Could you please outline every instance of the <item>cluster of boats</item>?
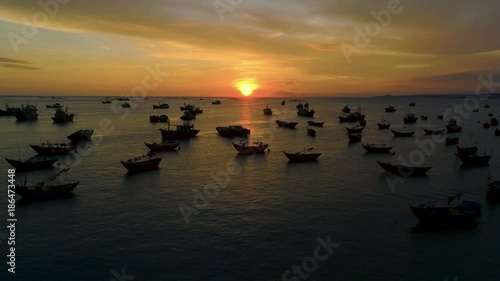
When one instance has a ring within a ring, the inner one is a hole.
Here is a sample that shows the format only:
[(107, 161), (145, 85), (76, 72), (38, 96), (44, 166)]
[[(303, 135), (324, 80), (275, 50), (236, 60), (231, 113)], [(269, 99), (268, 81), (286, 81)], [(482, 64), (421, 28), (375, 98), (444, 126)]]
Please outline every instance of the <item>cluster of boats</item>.
[[(38, 114), (38, 108), (34, 105), (30, 104), (22, 105), (21, 108), (15, 107), (10, 107), (6, 103), (6, 110), (0, 110), (0, 116), (15, 116), (18, 122), (22, 121), (26, 121), (37, 120), (39, 115)], [(58, 103), (55, 103), (50, 105), (46, 105), (46, 108), (55, 109), (55, 113), (52, 119), (54, 123), (61, 123), (72, 122), (76, 114), (68, 113), (68, 106), (64, 110), (62, 105)]]

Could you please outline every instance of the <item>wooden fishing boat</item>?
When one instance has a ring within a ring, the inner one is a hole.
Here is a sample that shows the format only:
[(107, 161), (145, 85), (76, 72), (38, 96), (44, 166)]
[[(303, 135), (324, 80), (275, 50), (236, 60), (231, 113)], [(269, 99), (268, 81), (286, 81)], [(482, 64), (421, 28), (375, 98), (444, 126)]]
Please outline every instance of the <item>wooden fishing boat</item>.
[(69, 114), (68, 109), (68, 107), (67, 106), (65, 110), (60, 109), (62, 108), (57, 108), (55, 113), (52, 119), (54, 123), (62, 123), (73, 122), (73, 120), (76, 115), (77, 114)]
[(499, 124), (499, 122), (497, 118), (490, 118), (490, 125), (493, 126), (498, 126)]
[(395, 106), (391, 105), (390, 103), (388, 106), (388, 107), (385, 108), (385, 112), (389, 113), (396, 112), (396, 110)]
[(63, 184), (59, 183), (61, 182), (50, 184), (49, 182), (53, 181), (58, 178), (59, 178), (61, 174), (66, 172), (70, 169), (68, 166), (48, 179), (33, 186), (26, 186), (26, 179), (23, 185), (16, 185), (14, 189), (15, 193), (28, 200), (41, 200), (61, 198), (68, 197), (72, 196), (72, 192), (80, 182), (75, 182)]
[(311, 121), (307, 121), (308, 125), (313, 126), (319, 127), (323, 127), (323, 126), (325, 122), (319, 122)]
[(360, 133), (348, 133), (349, 142), (351, 143), (355, 143), (361, 141), (362, 137), (362, 134)]
[(163, 114), (164, 115), (158, 115), (160, 116), (155, 115), (151, 115), (149, 118), (150, 122), (152, 123), (156, 123), (160, 122), (163, 123), (168, 122), (169, 119), (168, 116)]
[(219, 100), (216, 100), (212, 101), (212, 104), (216, 105), (220, 105), (221, 103), (221, 101)]
[(477, 153), (478, 149), (478, 147), (477, 146), (461, 147), (457, 145), (456, 147), (457, 149), (456, 155), (458, 156), (465, 155), (473, 155)]
[(122, 108), (131, 108), (131, 104), (127, 102), (125, 102), (121, 104)]
[(154, 157), (153, 158), (154, 154), (150, 153), (149, 154), (134, 158), (132, 158), (126, 161), (121, 161), (122, 165), (127, 169), (129, 173), (136, 173), (154, 170), (158, 169), (159, 163), (161, 162), (162, 158), (158, 157)]
[(176, 125), (176, 130), (170, 130), (170, 122), (168, 122), (168, 128), (166, 129), (159, 129), (162, 135), (162, 141), (174, 140), (181, 139), (186, 139), (194, 137), (198, 134), (200, 130), (194, 129), (194, 124), (190, 124), (186, 123), (182, 125)]
[(34, 150), (40, 155), (46, 156), (57, 155), (63, 155), (71, 153), (74, 148), (73, 146), (68, 145), (64, 143), (54, 143), (46, 142), (38, 145), (30, 144), (30, 147)]
[(291, 153), (283, 152), (290, 162), (312, 162), (317, 161), (317, 158), (322, 154), (320, 153), (308, 153), (305, 151), (309, 151), (313, 149), (314, 148), (308, 148), (308, 149), (295, 153)]
[(17, 112), (21, 111), (21, 108), (19, 108), (9, 107), (7, 103), (6, 104), (6, 109), (4, 110), (0, 110), (0, 116), (15, 116)]
[(112, 102), (110, 99), (106, 98), (100, 101), (104, 104), (111, 104)]
[(444, 134), (445, 130), (446, 129), (433, 128), (435, 129), (429, 129), (423, 128), (424, 131), (426, 135), (431, 135)]
[(483, 128), (490, 128), (491, 126), (489, 123), (485, 122), (481, 125), (483, 125)]
[(385, 144), (362, 144), (363, 148), (369, 153), (389, 153), (393, 148), (393, 146), (389, 146)]
[(38, 119), (37, 107), (33, 105), (27, 104), (25, 107), (23, 104), (21, 110), (16, 112), (15, 115), (17, 121), (23, 121), (34, 120)]
[(183, 111), (187, 111), (185, 110), (192, 111), (196, 108), (195, 107), (194, 104), (188, 104), (184, 103), (184, 106), (180, 106), (180, 110)]
[(379, 129), (389, 129), (391, 124), (386, 120), (384, 119), (382, 119), (380, 123), (379, 121), (377, 124)]
[(300, 101), (299, 104), (296, 105), (297, 110), (298, 109), (302, 109), (304, 106)]
[(312, 137), (316, 136), (316, 131), (313, 129), (307, 127), (307, 134), (310, 136), (314, 136)]
[(289, 129), (293, 129), (300, 123), (296, 122), (290, 122), (286, 121), (276, 120), (276, 124), (280, 127), (289, 128)]
[(233, 141), (233, 146), (238, 152), (238, 154), (242, 155), (257, 154), (263, 154), (268, 147), (268, 143), (258, 142), (251, 142), (249, 143), (241, 141), (238, 143), (234, 143)]
[(52, 169), (54, 164), (57, 162), (57, 159), (49, 159), (43, 158), (33, 157), (23, 161), (6, 158), (5, 157), (6, 161), (19, 171), (39, 170), (42, 169)]
[(458, 144), (460, 139), (457, 137), (446, 137), (446, 145), (449, 145)]
[(250, 135), (250, 130), (239, 125), (231, 125), (233, 126), (221, 127), (215, 127), (220, 136), (232, 138), (235, 137), (247, 137), (249, 133)]
[(484, 166), (488, 165), (490, 160), (491, 160), (491, 154), (489, 154), (489, 155), (485, 153), (481, 154), (462, 154), (458, 155), (458, 156), (463, 163), (464, 166), (476, 167), (479, 166)]
[(273, 113), (271, 109), (272, 108), (267, 107), (269, 106), (267, 104), (265, 109), (263, 109), (264, 116), (265, 115), (272, 115)]
[(58, 103), (54, 103), (51, 105), (46, 105), (46, 108), (51, 108), (56, 109), (64, 107), (60, 104)]
[(281, 105), (285, 105), (286, 103), (286, 101), (284, 99), (281, 103)]
[(314, 109), (309, 110), (309, 108), (308, 107), (304, 107), (299, 109), (298, 109), (297, 113), (299, 116), (306, 117), (314, 117), (315, 111)]
[(427, 121), (428, 120), (428, 116), (426, 115), (421, 115), (421, 120), (423, 121)]
[(196, 115), (198, 115), (192, 111), (186, 110), (188, 111), (184, 111), (184, 114), (179, 118), (186, 121), (187, 121), (191, 120), (196, 119)]
[(169, 107), (169, 105), (165, 103), (162, 103), (158, 102), (158, 105), (153, 105), (153, 109), (168, 109)]
[(342, 112), (345, 113), (350, 113), (351, 109), (349, 107), (347, 103), (342, 109)]
[(409, 105), (411, 107), (415, 106), (416, 105), (415, 102), (410, 102)]
[(450, 119), (446, 125), (447, 132), (450, 133), (461, 132), (462, 128), (457, 122), (456, 119)]
[(405, 128), (399, 129), (401, 130), (397, 130), (391, 129), (395, 137), (411, 137), (416, 133), (412, 130), (408, 129), (404, 127)]
[(166, 142), (158, 143), (154, 142), (152, 143), (148, 143), (144, 142), (144, 144), (148, 147), (150, 151), (154, 152), (167, 151), (175, 151), (179, 145), (181, 143), (174, 141), (168, 141)]
[(437, 117), (439, 120), (443, 120), (444, 116), (442, 115), (437, 115)]
[(345, 128), (347, 131), (347, 133), (352, 134), (356, 134), (360, 133), (364, 130), (365, 126), (357, 125), (355, 126), (350, 128), (346, 127)]
[(419, 118), (414, 115), (414, 114), (409, 113), (403, 118), (404, 124), (409, 124), (416, 123), (418, 119)]
[(343, 115), (339, 116), (339, 121), (342, 122), (355, 122), (366, 119), (365, 118), (365, 115), (361, 114), (358, 110), (358, 112), (350, 113), (344, 113)]
[(77, 143), (83, 141), (89, 141), (91, 138), (94, 132), (94, 130), (88, 129), (81, 129), (67, 136), (67, 139), (71, 140), (72, 143)]
[(385, 162), (377, 161), (377, 162), (384, 170), (403, 177), (414, 176), (420, 176), (425, 175), (427, 171), (429, 171), (432, 167), (409, 166), (401, 165), (395, 165)]
[[(418, 206), (410, 206), (412, 213), (422, 222), (444, 224), (461, 224), (473, 222), (474, 218), (481, 214), (482, 204), (474, 201), (460, 201), (461, 193), (448, 198), (448, 206), (440, 207), (436, 207), (434, 202), (426, 205), (422, 204)], [(457, 198), (460, 203), (454, 206), (450, 206), (451, 202)]]

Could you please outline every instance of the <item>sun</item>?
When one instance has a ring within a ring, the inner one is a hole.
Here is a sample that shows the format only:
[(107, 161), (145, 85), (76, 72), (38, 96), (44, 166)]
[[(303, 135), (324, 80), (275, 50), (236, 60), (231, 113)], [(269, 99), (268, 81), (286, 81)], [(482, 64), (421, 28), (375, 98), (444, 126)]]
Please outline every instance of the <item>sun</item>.
[(236, 88), (240, 91), (242, 95), (246, 96), (250, 96), (253, 92), (255, 90), (260, 86), (251, 79), (246, 79), (244, 80), (238, 81), (236, 84)]

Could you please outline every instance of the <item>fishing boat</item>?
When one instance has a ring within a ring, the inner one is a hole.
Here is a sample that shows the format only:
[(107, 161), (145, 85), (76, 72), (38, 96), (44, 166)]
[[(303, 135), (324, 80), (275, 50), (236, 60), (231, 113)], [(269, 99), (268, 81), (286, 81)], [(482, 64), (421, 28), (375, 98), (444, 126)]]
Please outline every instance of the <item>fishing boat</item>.
[(497, 118), (490, 118), (490, 122), (491, 126), (498, 126), (499, 124), (499, 122)]
[(40, 200), (62, 198), (71, 196), (73, 191), (80, 182), (75, 182), (63, 184), (60, 183), (60, 181), (57, 183), (48, 183), (60, 178), (60, 174), (67, 172), (70, 168), (68, 166), (46, 180), (38, 183), (32, 186), (28, 186), (25, 179), (24, 185), (16, 185), (13, 189), (16, 193), (25, 199), (32, 200)]
[(23, 121), (34, 120), (38, 119), (37, 107), (33, 105), (27, 104), (25, 107), (23, 104), (21, 110), (16, 112), (15, 114), (17, 121)]
[(71, 146), (64, 143), (54, 143), (46, 142), (38, 145), (30, 144), (30, 147), (34, 150), (40, 155), (46, 156), (55, 155), (63, 155), (71, 153), (71, 152), (75, 148)]
[(307, 152), (313, 150), (313, 148), (309, 148), (302, 151), (295, 153), (288, 153), (283, 151), (283, 152), (290, 162), (312, 162), (317, 161), (317, 158), (322, 154), (320, 153), (309, 153)]
[(286, 103), (286, 101), (284, 99), (281, 103), (281, 105), (285, 105)]
[(390, 103), (388, 106), (388, 107), (385, 108), (385, 112), (389, 113), (396, 112), (396, 110), (395, 106), (391, 105)]
[(362, 134), (360, 133), (350, 133), (348, 134), (349, 142), (350, 143), (355, 143), (361, 141), (362, 137)]
[(344, 128), (348, 131), (346, 132), (350, 134), (355, 134), (360, 133), (364, 130), (365, 126), (357, 125), (355, 126), (350, 128), (346, 127)]
[(300, 101), (299, 104), (296, 105), (297, 110), (298, 109), (302, 109), (304, 107), (302, 103)]
[(194, 124), (191, 124), (185, 123), (182, 125), (176, 125), (176, 130), (170, 130), (170, 122), (168, 122), (168, 128), (166, 129), (159, 129), (161, 133), (162, 137), (162, 141), (175, 140), (182, 139), (186, 139), (194, 137), (198, 134), (200, 130), (194, 129)]
[(56, 109), (64, 107), (60, 104), (58, 103), (54, 103), (50, 105), (46, 105), (46, 108), (51, 108)]
[(485, 107), (483, 108), (489, 108), (491, 107), (487, 104), (483, 106)]
[(436, 128), (432, 129), (428, 129), (424, 128), (423, 129), (426, 135), (431, 135), (444, 134), (445, 130), (445, 129)]
[(457, 137), (446, 137), (446, 145), (449, 145), (458, 144), (460, 139)]
[(67, 105), (65, 110), (60, 109), (62, 108), (57, 108), (55, 113), (52, 119), (54, 123), (62, 123), (73, 122), (73, 120), (76, 115), (77, 114), (69, 114), (68, 109)]
[(342, 122), (355, 122), (366, 119), (365, 118), (365, 115), (361, 114), (359, 111), (352, 113), (344, 113), (343, 115), (339, 116), (339, 121)]
[(130, 101), (130, 98), (126, 97), (120, 97), (116, 99), (119, 101)]
[(107, 98), (103, 98), (105, 99), (101, 100), (101, 103), (106, 104), (110, 104), (113, 102), (109, 99)]
[(460, 157), (462, 155), (473, 155), (477, 153), (478, 149), (478, 147), (477, 146), (461, 147), (457, 145), (456, 147), (457, 149), (456, 155)]
[(286, 121), (276, 120), (276, 124), (280, 127), (289, 128), (289, 129), (293, 129), (300, 123), (296, 122), (290, 122)]
[(419, 118), (414, 115), (414, 114), (409, 113), (403, 118), (404, 124), (409, 124), (416, 123), (418, 119)]
[(485, 153), (481, 154), (462, 154), (458, 155), (464, 166), (472, 166), (470, 167), (484, 166), (488, 165), (488, 164), (491, 159), (491, 154), (489, 154), (489, 155)]
[(15, 116), (17, 112), (21, 111), (21, 108), (9, 107), (9, 106), (6, 102), (6, 109), (4, 110), (0, 110), (0, 116)]
[(186, 110), (185, 112), (184, 110), (184, 114), (179, 118), (182, 120), (188, 121), (191, 120), (196, 119), (196, 115), (198, 115), (192, 111)]
[(130, 103), (126, 102), (125, 102), (121, 104), (122, 108), (131, 108), (131, 107)]
[(153, 105), (153, 109), (168, 109), (169, 107), (170, 106), (166, 103), (162, 103), (158, 102), (158, 105)]
[(202, 114), (203, 112), (203, 110), (201, 108), (197, 107), (193, 108), (195, 109), (189, 110), (196, 114)]
[(414, 131), (405, 127), (401, 128), (403, 129), (397, 130), (391, 129), (391, 130), (395, 137), (412, 137), (415, 133)]
[(37, 170), (44, 169), (52, 169), (54, 164), (57, 162), (57, 159), (51, 159), (35, 157), (32, 157), (24, 161), (6, 158), (5, 158), (8, 163), (18, 170), (21, 171)]
[(410, 102), (409, 105), (411, 107), (415, 106), (416, 105), (415, 102)]
[(342, 109), (342, 112), (345, 113), (350, 113), (351, 110), (349, 106), (348, 105), (347, 103)]
[(232, 138), (235, 137), (247, 137), (249, 133), (250, 135), (250, 130), (239, 125), (231, 125), (233, 126), (221, 127), (215, 127), (220, 136)]
[(366, 126), (367, 121), (365, 118), (364, 120), (360, 120), (359, 123), (360, 126)]
[(447, 132), (450, 133), (461, 132), (462, 128), (457, 122), (456, 119), (449, 119), (448, 123), (446, 125)]
[(273, 113), (271, 109), (267, 104), (265, 109), (263, 109), (264, 116), (265, 115), (272, 115)]
[(146, 155), (141, 156), (129, 159), (126, 161), (121, 161), (122, 165), (127, 169), (129, 173), (136, 173), (148, 171), (155, 170), (159, 168), (159, 164), (163, 158), (159, 157), (154, 157), (154, 154), (150, 152)]
[(154, 142), (152, 143), (148, 143), (144, 142), (144, 144), (148, 147), (150, 151), (154, 152), (167, 151), (175, 151), (178, 147), (180, 143), (175, 141), (165, 141), (167, 142), (158, 143)]
[(490, 128), (491, 126), (489, 123), (485, 122), (481, 125), (483, 125), (483, 128)]
[(428, 120), (428, 116), (426, 115), (421, 115), (421, 120), (423, 121), (427, 121)]
[(437, 115), (437, 117), (439, 120), (443, 120), (444, 116), (442, 115)]
[(153, 123), (163, 122), (162, 123), (168, 122), (168, 116), (163, 114), (164, 115), (158, 115), (160, 116), (155, 115), (151, 115), (149, 118), (150, 122)]
[(219, 100), (216, 100), (212, 101), (212, 104), (216, 105), (220, 105), (221, 103), (221, 101)]
[(251, 142), (249, 143), (241, 141), (238, 143), (234, 143), (233, 141), (233, 146), (238, 152), (238, 154), (242, 155), (257, 154), (263, 154), (268, 147), (268, 143), (258, 142)]
[(189, 110), (191, 111), (195, 109), (195, 108), (194, 104), (188, 104), (184, 103), (184, 106), (180, 106), (180, 110), (182, 111)]
[(500, 136), (500, 130), (499, 129), (495, 129), (495, 136)]
[[(416, 206), (410, 206), (411, 212), (422, 222), (444, 224), (457, 224), (472, 223), (475, 217), (479, 216), (481, 214), (482, 204), (474, 201), (460, 201), (461, 193), (448, 197), (448, 206), (437, 207), (435, 202), (428, 204), (423, 204)], [(453, 206), (449, 206), (456, 198), (460, 204)]]
[(298, 109), (297, 113), (299, 116), (306, 117), (314, 117), (315, 111), (314, 109), (309, 109), (309, 107), (305, 107)]
[(316, 136), (316, 131), (313, 129), (307, 127), (307, 134), (310, 136), (314, 136), (312, 137)]
[(307, 121), (308, 125), (313, 126), (319, 127), (323, 127), (323, 126), (325, 122), (319, 122), (311, 121)]
[(77, 143), (81, 141), (89, 141), (94, 132), (94, 130), (88, 129), (81, 129), (67, 136), (68, 139), (71, 140), (72, 143)]
[(429, 171), (432, 167), (409, 166), (398, 164), (400, 165), (395, 165), (385, 162), (377, 161), (378, 164), (386, 171), (403, 177), (414, 176), (420, 176), (425, 175), (427, 171)]
[(478, 112), (479, 110), (479, 108), (474, 108), (473, 107), (472, 112)]
[(389, 146), (385, 144), (362, 144), (363, 148), (369, 153), (389, 153), (393, 148), (393, 146)]
[(493, 116), (493, 113), (489, 113), (488, 116), (491, 117)]
[(382, 118), (381, 122), (378, 122), (377, 124), (379, 129), (388, 129), (390, 128), (390, 124), (387, 120), (383, 119)]

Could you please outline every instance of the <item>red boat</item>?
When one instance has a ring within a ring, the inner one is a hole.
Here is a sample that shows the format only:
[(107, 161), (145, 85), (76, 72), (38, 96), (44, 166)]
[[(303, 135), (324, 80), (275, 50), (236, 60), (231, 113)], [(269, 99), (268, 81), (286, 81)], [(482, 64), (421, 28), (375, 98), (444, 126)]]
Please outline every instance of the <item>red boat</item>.
[(30, 147), (38, 153), (38, 154), (46, 156), (53, 155), (63, 155), (71, 153), (71, 151), (75, 148), (71, 146), (63, 143), (54, 143), (46, 142), (48, 143), (43, 143), (39, 145), (36, 145), (30, 144)]
[(163, 158), (153, 158), (153, 154), (150, 153), (150, 154), (139, 157), (133, 158), (126, 161), (121, 161), (122, 165), (130, 172), (128, 173), (135, 173), (144, 172), (146, 171), (155, 170), (159, 168), (158, 166), (162, 159)]

